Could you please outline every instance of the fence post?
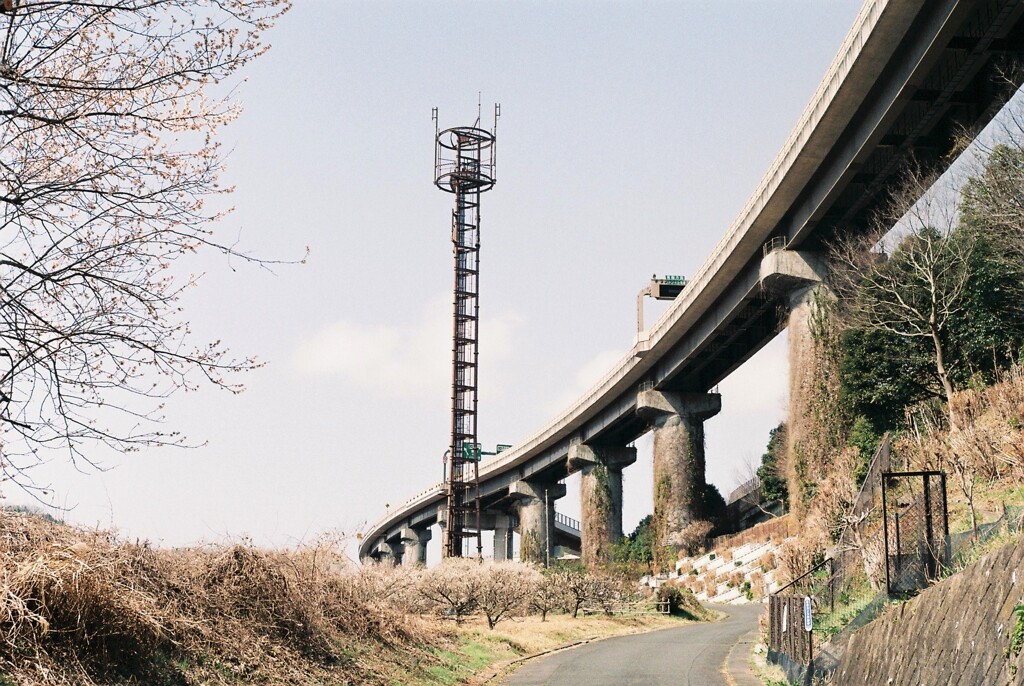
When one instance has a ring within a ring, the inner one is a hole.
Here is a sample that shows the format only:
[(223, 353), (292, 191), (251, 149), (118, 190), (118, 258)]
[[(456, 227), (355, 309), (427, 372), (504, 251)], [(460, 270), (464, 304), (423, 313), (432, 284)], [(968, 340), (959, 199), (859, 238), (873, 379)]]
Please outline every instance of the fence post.
[(926, 566), (926, 573), (929, 580), (934, 579), (937, 575), (938, 570), (937, 566), (938, 551), (935, 545), (933, 526), (933, 518), (931, 508), (931, 489), (930, 476), (926, 474), (921, 477), (923, 481), (923, 487), (925, 518), (925, 540), (928, 553), (928, 558)]
[(881, 488), (883, 515), (883, 534), (884, 538), (883, 553), (886, 576), (886, 588), (887, 594), (891, 594), (891, 584), (889, 558), (888, 518), (887, 512), (886, 471), (881, 474)]

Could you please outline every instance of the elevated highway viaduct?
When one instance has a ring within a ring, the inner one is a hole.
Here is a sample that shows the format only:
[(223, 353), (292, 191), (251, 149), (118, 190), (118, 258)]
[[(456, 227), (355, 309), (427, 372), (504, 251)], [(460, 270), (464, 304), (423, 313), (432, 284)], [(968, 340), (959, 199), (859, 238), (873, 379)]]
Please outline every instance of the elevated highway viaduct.
[[(825, 247), (838, 236), (868, 229), (872, 215), (882, 208), (909, 160), (942, 166), (961, 131), (980, 131), (1019, 85), (1006, 79), (1004, 67), (1024, 56), (1024, 0), (867, 0), (803, 114), (764, 177), (708, 259), (666, 311), (605, 376), (567, 410), (528, 438), (480, 466), (480, 492), (485, 513), (483, 527), (495, 530), (495, 557), (509, 556), (512, 526), (519, 530), (521, 557), (546, 560), (556, 535), (554, 503), (566, 490), (559, 482), (571, 472), (581, 471), (581, 552), (587, 562), (600, 559), (621, 532), (621, 470), (637, 459), (630, 442), (649, 431), (654, 433), (655, 507), (659, 514), (661, 543), (680, 547), (689, 523), (702, 517), (700, 496), (704, 483), (703, 421), (720, 410), (722, 398), (708, 391), (784, 329), (806, 327), (811, 295), (826, 277)], [(444, 484), (436, 484), (391, 511), (364, 533), (359, 556), (422, 562), (430, 525), (444, 523)], [(790, 335), (790, 360), (798, 364), (806, 336)]]

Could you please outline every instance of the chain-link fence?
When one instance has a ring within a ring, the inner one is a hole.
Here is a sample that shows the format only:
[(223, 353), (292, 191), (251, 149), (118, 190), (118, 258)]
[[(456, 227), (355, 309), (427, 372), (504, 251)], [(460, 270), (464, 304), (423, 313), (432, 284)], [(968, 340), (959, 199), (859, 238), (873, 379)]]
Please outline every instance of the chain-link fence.
[[(880, 596), (884, 598), (884, 542), (880, 498), (882, 473), (888, 471), (891, 465), (890, 440), (886, 433), (873, 457), (861, 488), (845, 519), (845, 524), (838, 541), (825, 558), (769, 598), (768, 648), (770, 661), (783, 667), (791, 680), (802, 681), (813, 654), (815, 666), (813, 671), (823, 673), (834, 667), (835, 659), (829, 653), (820, 651), (820, 646), (869, 608), (879, 603)], [(811, 632), (804, 631), (802, 615), (805, 597), (811, 600), (813, 627)]]
[(882, 476), (882, 498), (886, 561), (886, 586), (889, 594), (911, 593), (927, 587), (929, 581), (935, 580), (950, 563), (950, 554), (945, 473), (936, 471), (884, 472)]

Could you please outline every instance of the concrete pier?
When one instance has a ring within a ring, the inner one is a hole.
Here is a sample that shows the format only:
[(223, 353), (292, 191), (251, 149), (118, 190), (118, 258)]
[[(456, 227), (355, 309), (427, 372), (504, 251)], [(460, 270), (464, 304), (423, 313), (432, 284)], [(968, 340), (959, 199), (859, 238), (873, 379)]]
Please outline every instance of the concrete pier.
[(568, 461), (569, 471), (581, 471), (581, 559), (588, 568), (610, 560), (611, 547), (622, 538), (622, 469), (636, 461), (636, 449), (631, 447), (601, 446), (575, 444), (569, 447)]
[(687, 547), (686, 530), (691, 524), (704, 518), (703, 498), (706, 485), (705, 470), (704, 421), (721, 411), (721, 395), (706, 393), (670, 393), (648, 390), (638, 393), (637, 413), (649, 423), (654, 433), (654, 523), (656, 539), (656, 556), (677, 554)]
[(547, 483), (521, 480), (512, 483), (509, 488), (509, 495), (516, 499), (516, 506), (518, 513), (520, 530), (520, 560), (524, 562), (533, 562), (547, 565), (550, 561), (553, 550), (555, 518), (555, 501), (566, 495), (566, 485), (557, 482)]
[(506, 515), (496, 515), (494, 518), (494, 532), (493, 559), (496, 561), (505, 561), (513, 559), (513, 531), (514, 531), (510, 517)]
[(397, 549), (399, 547), (390, 541), (382, 541), (378, 547), (379, 554), (377, 560), (382, 564), (398, 565), (400, 559), (401, 551)]
[(407, 566), (426, 565), (427, 542), (432, 538), (432, 533), (429, 528), (417, 529), (406, 527), (401, 530), (400, 538), (403, 549), (401, 558), (403, 566)]
[[(808, 463), (822, 449), (817, 440), (819, 433), (816, 419), (808, 404), (821, 393), (819, 386), (824, 375), (815, 352), (815, 338), (816, 318), (821, 315), (819, 308), (822, 300), (831, 297), (827, 286), (828, 266), (826, 256), (817, 253), (785, 250), (776, 250), (765, 254), (760, 266), (760, 278), (762, 287), (788, 302), (789, 404), (787, 426), (787, 462), (792, 469), (806, 473)], [(798, 520), (802, 519), (806, 505), (798, 495), (798, 489), (791, 489), (790, 509)], [(781, 475), (790, 479), (793, 474)]]

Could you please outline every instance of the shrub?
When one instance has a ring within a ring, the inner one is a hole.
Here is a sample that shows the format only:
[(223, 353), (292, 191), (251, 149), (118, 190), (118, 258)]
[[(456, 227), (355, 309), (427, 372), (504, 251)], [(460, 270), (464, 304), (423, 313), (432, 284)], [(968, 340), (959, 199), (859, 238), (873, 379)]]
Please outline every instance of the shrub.
[(672, 582), (667, 582), (658, 588), (657, 596), (660, 601), (668, 604), (670, 614), (683, 616), (689, 619), (700, 620), (709, 618), (709, 613), (696, 599), (689, 589), (683, 588)]

